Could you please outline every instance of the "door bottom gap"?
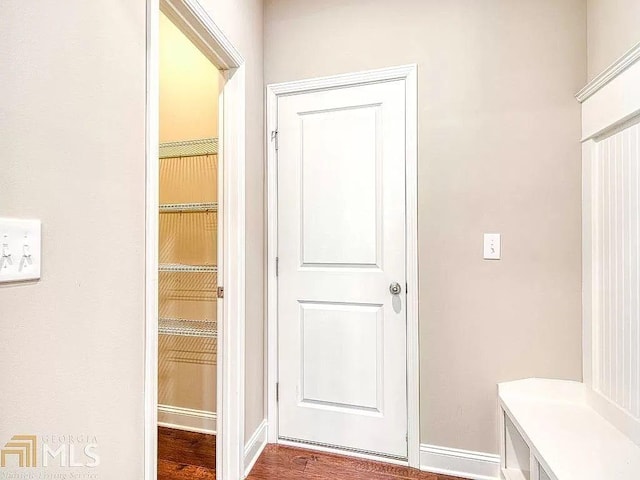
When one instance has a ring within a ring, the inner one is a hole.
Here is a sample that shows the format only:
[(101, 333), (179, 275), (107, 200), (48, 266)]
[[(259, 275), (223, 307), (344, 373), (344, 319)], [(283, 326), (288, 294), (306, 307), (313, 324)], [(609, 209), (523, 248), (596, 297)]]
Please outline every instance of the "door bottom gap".
[(340, 446), (324, 443), (285, 437), (279, 437), (279, 440), (304, 445), (320, 447), (320, 448), (338, 451), (360, 455), (368, 457), (374, 457), (370, 460), (380, 459), (381, 461), (388, 460), (404, 464), (408, 461), (407, 457), (398, 456), (379, 452), (364, 450), (348, 447)]

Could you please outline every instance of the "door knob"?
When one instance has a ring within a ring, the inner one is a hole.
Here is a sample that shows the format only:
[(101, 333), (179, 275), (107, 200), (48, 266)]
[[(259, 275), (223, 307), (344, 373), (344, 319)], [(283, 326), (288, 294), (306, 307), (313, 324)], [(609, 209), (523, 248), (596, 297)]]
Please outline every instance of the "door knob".
[(399, 283), (397, 282), (392, 282), (389, 287), (389, 290), (392, 295), (397, 295), (401, 293), (401, 287)]

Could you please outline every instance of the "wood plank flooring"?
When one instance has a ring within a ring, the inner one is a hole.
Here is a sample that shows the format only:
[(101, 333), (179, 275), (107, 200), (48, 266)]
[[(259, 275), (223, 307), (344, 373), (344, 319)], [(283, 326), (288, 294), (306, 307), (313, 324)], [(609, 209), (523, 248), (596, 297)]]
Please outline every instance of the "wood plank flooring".
[(252, 470), (247, 480), (410, 480), (463, 480), (457, 478), (427, 473), (406, 467), (342, 456), (276, 445), (268, 445)]
[(158, 427), (158, 480), (193, 480), (198, 479), (215, 480), (216, 450), (216, 436), (189, 432), (162, 427)]
[[(247, 480), (463, 480), (457, 478), (423, 472), (405, 467), (308, 450), (276, 445), (268, 445), (252, 470)], [(158, 432), (158, 480), (215, 480), (216, 436), (200, 434), (159, 427)]]

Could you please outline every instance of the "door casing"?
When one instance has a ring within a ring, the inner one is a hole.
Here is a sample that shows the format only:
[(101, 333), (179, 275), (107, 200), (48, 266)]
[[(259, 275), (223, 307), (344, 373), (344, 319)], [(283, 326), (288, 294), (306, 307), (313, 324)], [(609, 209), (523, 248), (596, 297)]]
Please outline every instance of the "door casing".
[(278, 285), (276, 270), (278, 219), (277, 186), (277, 165), (276, 136), (272, 133), (277, 131), (278, 97), (337, 88), (400, 80), (405, 81), (406, 93), (406, 218), (407, 327), (407, 388), (408, 430), (408, 462), (400, 462), (350, 451), (316, 447), (322, 450), (396, 463), (402, 463), (418, 469), (420, 464), (419, 411), (419, 349), (418, 326), (418, 253), (417, 235), (418, 221), (417, 213), (418, 203), (417, 174), (417, 65), (413, 64), (367, 71), (268, 85), (266, 93), (266, 128), (267, 194), (266, 204), (267, 214), (267, 332), (267, 386), (268, 439), (270, 443), (292, 444), (278, 439), (278, 410), (276, 398), (276, 386), (278, 379)]
[(217, 476), (226, 480), (239, 480), (245, 477), (244, 432), (245, 284), (245, 69), (243, 57), (210, 17), (198, 0), (146, 0), (147, 15), (146, 104), (146, 209), (145, 270), (145, 394), (144, 417), (144, 480), (157, 480), (158, 334), (159, 146), (159, 15), (161, 10), (181, 30), (224, 75), (225, 81), (221, 96), (220, 168), (222, 172), (221, 193), (218, 203), (222, 222), (222, 255), (219, 255), (218, 280), (225, 288), (225, 299), (218, 304), (219, 331), (218, 340), (217, 437)]

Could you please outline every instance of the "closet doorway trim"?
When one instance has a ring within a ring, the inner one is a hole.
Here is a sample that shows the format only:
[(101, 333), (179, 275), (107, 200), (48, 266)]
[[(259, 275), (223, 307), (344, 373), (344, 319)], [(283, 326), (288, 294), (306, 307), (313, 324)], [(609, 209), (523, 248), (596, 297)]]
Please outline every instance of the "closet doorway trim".
[(244, 369), (245, 283), (245, 61), (239, 52), (223, 33), (198, 0), (146, 0), (147, 13), (146, 106), (146, 152), (145, 333), (144, 480), (157, 480), (158, 333), (159, 149), (159, 15), (161, 10), (185, 34), (222, 73), (225, 79), (220, 98), (222, 107), (219, 120), (221, 124), (219, 165), (223, 176), (223, 191), (219, 199), (219, 210), (222, 220), (223, 237), (218, 276), (224, 289), (224, 299), (219, 307), (218, 360), (218, 373), (217, 476), (226, 480), (240, 480), (244, 475)]

